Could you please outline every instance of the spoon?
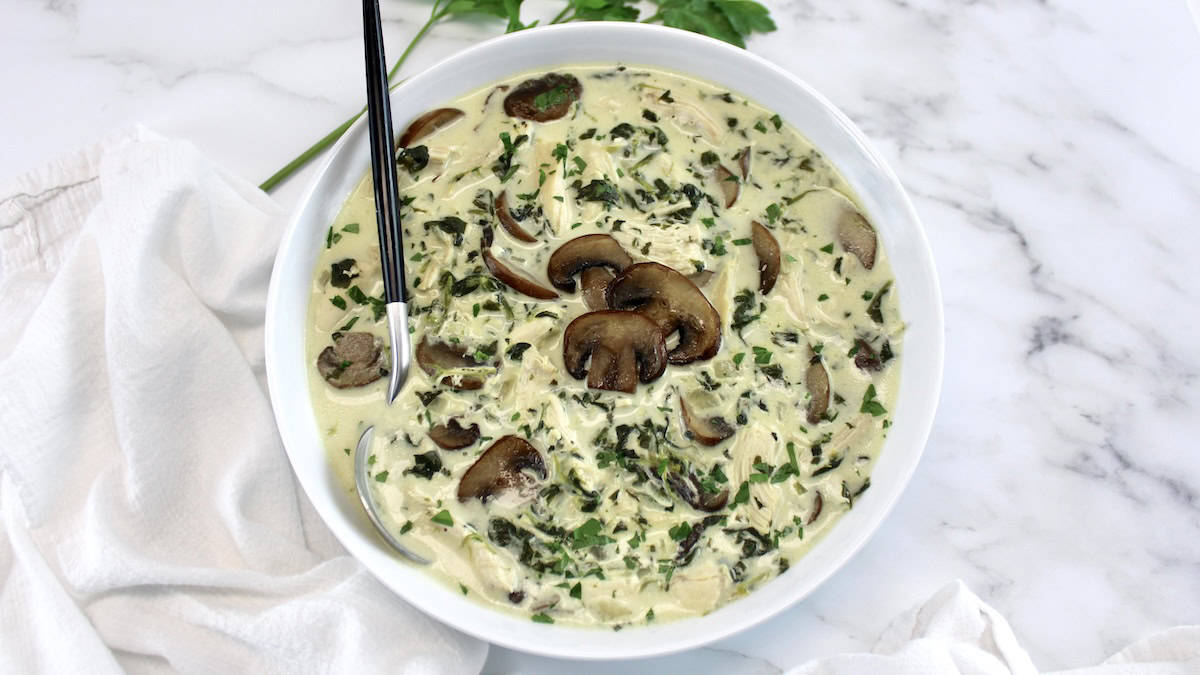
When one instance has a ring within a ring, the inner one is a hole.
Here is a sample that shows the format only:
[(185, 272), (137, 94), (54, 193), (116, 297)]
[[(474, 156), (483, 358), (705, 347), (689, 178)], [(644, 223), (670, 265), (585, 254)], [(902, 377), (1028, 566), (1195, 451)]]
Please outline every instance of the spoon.
[(386, 316), (391, 347), (391, 365), (387, 394), (388, 405), (393, 402), (406, 380), (411, 364), (411, 340), (408, 329), (406, 282), (403, 260), (403, 234), (400, 224), (399, 206), (400, 202), (394, 153), (394, 141), (378, 0), (364, 0), (364, 43), (367, 75), (368, 113), (374, 190), (384, 287)]
[[(400, 225), (399, 196), (394, 155), (394, 147), (386, 66), (378, 0), (363, 0), (364, 45), (367, 76), (368, 116), (374, 190), (384, 286), (386, 316), (391, 349), (391, 365), (386, 400), (390, 406), (402, 388), (411, 367), (411, 340), (408, 327), (405, 272), (403, 261), (403, 234)], [(372, 523), (386, 542), (402, 555), (415, 562), (428, 565), (428, 560), (412, 552), (385, 526), (370, 486), (368, 471), (368, 458), (374, 426), (365, 429), (356, 446), (354, 465), (355, 484), (362, 504)]]
[(382, 520), (369, 483), (368, 470), (370, 447), (375, 427), (369, 426), (361, 435), (355, 451), (354, 468), (355, 483), (360, 500), (369, 518), (383, 539), (398, 552), (405, 557), (420, 564), (429, 564), (430, 561), (414, 553), (409, 549), (387, 528)]

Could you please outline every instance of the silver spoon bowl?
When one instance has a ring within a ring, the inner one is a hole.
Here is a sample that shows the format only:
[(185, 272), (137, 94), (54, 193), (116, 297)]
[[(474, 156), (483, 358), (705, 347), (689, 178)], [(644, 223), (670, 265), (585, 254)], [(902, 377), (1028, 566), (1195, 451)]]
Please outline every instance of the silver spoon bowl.
[(428, 565), (430, 561), (414, 553), (402, 543), (397, 535), (393, 534), (380, 517), (380, 510), (375, 501), (374, 494), (370, 485), (370, 479), (368, 470), (370, 451), (370, 447), (374, 432), (374, 427), (370, 426), (365, 429), (357, 444), (354, 460), (354, 474), (358, 494), (363, 507), (381, 537), (400, 554), (416, 563)]

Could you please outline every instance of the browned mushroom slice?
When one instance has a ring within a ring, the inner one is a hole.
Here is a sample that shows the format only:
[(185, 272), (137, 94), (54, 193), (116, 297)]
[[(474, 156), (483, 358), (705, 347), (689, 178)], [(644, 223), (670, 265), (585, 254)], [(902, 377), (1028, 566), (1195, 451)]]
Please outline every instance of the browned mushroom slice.
[(346, 388), (362, 386), (377, 380), (389, 372), (384, 357), (381, 339), (369, 333), (363, 332), (333, 333), (333, 345), (325, 348), (319, 355), (317, 361), (317, 368), (322, 377), (333, 386), (337, 388)]
[(815, 355), (811, 359), (805, 374), (805, 384), (811, 397), (807, 409), (807, 421), (811, 424), (819, 423), (827, 411), (830, 397), (830, 385), (828, 375), (819, 357)]
[(809, 224), (810, 230), (814, 227), (827, 228), (831, 234), (836, 234), (837, 240), (843, 249), (853, 254), (866, 269), (873, 268), (877, 253), (877, 237), (874, 229), (852, 201), (836, 190), (822, 187), (809, 190), (801, 195), (794, 207), (800, 210)]
[(419, 117), (411, 123), (400, 137), (397, 146), (401, 148), (405, 148), (443, 128), (463, 117), (464, 113), (460, 110), (452, 108), (438, 108)]
[(584, 314), (572, 321), (565, 330), (563, 341), (563, 359), (566, 370), (576, 379), (581, 379), (586, 375), (589, 388), (633, 393), (637, 381), (650, 382), (662, 375), (667, 363), (665, 344), (662, 334), (654, 322), (637, 313), (606, 310)]
[(823, 498), (818, 489), (815, 495), (813, 509), (813, 511), (805, 521), (805, 525), (810, 525), (817, 520), (820, 515), (823, 508)]
[(751, 152), (751, 147), (746, 147), (737, 156), (739, 167), (743, 181), (748, 180), (750, 170)]
[(616, 310), (635, 310), (649, 318), (657, 324), (665, 338), (675, 332), (679, 332), (679, 344), (667, 354), (668, 362), (678, 365), (711, 358), (718, 352), (721, 340), (721, 317), (696, 285), (674, 269), (658, 263), (638, 263), (629, 267), (608, 285), (608, 305)]
[(704, 287), (716, 275), (713, 271), (705, 269), (706, 270), (701, 270), (690, 275), (688, 275), (688, 279), (694, 283), (698, 287)]
[(687, 479), (677, 473), (673, 472), (667, 475), (666, 480), (679, 497), (695, 509), (706, 512), (713, 512), (724, 508), (728, 500), (729, 490), (725, 489), (715, 495), (704, 490), (701, 483), (694, 473), (689, 473)]
[[(416, 360), (423, 371), (432, 376), (441, 371), (459, 368), (475, 367), (479, 365), (474, 359), (467, 355), (465, 348), (440, 342), (430, 343), (427, 338), (423, 338), (416, 348)], [(482, 387), (483, 383), (481, 378), (473, 376), (462, 376), (458, 384), (454, 384), (452, 376), (442, 377), (441, 384), (460, 390), (474, 390)]]
[(556, 288), (568, 292), (573, 292), (576, 286), (573, 276), (583, 270), (596, 267), (609, 267), (615, 272), (621, 272), (633, 262), (629, 255), (613, 237), (607, 234), (591, 234), (572, 239), (559, 247), (550, 257), (547, 264), (547, 273), (551, 282)]
[(687, 430), (687, 435), (701, 444), (707, 446), (713, 446), (733, 436), (736, 431), (725, 420), (720, 417), (703, 418), (693, 414), (686, 400), (680, 396), (681, 411), (684, 423)]
[(770, 292), (775, 284), (781, 267), (780, 247), (776, 239), (767, 228), (757, 221), (752, 221), (751, 225), (753, 246), (759, 262), (760, 282), (759, 290), (764, 295)]
[(722, 165), (717, 165), (715, 175), (718, 181), (724, 197), (724, 205), (727, 209), (732, 206), (738, 198), (741, 187), (740, 182), (736, 176)]
[(860, 338), (855, 341), (855, 349), (854, 362), (857, 367), (862, 370), (872, 372), (879, 372), (883, 367), (883, 361), (880, 356), (871, 346), (868, 342)]
[(458, 501), (463, 502), (476, 498), (486, 502), (491, 496), (509, 489), (518, 489), (532, 485), (539, 479), (547, 478), (547, 469), (541, 454), (525, 440), (517, 436), (510, 435), (497, 439), (462, 476), (457, 492)]
[(558, 294), (510, 268), (494, 256), (489, 249), (483, 249), (482, 256), (485, 264), (493, 276), (499, 281), (520, 293), (538, 299), (545, 300), (558, 299)]
[(446, 424), (439, 424), (432, 427), (429, 433), (430, 439), (442, 449), (453, 450), (464, 448), (474, 443), (481, 436), (477, 423), (465, 428), (461, 426), (457, 418), (453, 418)]
[(839, 242), (847, 251), (855, 255), (866, 269), (872, 269), (875, 261), (877, 245), (877, 237), (874, 229), (856, 209), (842, 211), (838, 221), (837, 234)]
[(606, 293), (608, 285), (615, 276), (613, 272), (604, 267), (585, 268), (581, 274), (581, 293), (586, 307), (591, 311), (608, 309)]
[(524, 81), (505, 97), (504, 104), (505, 113), (512, 117), (516, 117), (537, 122), (545, 122), (558, 119), (566, 115), (573, 103), (579, 99), (582, 93), (582, 85), (574, 76), (567, 74), (549, 73), (541, 77)]
[(538, 240), (521, 227), (512, 216), (507, 203), (507, 192), (503, 191), (495, 198), (494, 205), (497, 216), (502, 226), (510, 235), (522, 241), (532, 243)]

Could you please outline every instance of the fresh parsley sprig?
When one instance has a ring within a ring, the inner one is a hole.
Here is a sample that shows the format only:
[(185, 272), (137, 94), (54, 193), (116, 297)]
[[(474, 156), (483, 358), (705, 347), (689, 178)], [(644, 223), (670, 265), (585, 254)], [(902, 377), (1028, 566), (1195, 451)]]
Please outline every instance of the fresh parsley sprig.
[[(656, 23), (706, 35), (745, 48), (745, 38), (752, 33), (774, 31), (776, 27), (766, 7), (753, 0), (652, 0), (657, 11), (641, 23)], [(475, 15), (495, 17), (507, 21), (505, 32), (509, 33), (536, 26), (540, 22), (523, 23), (520, 16), (522, 0), (434, 0), (428, 20), (421, 27), (388, 73), (388, 80), (392, 81), (415, 47), (435, 25), (446, 19)], [(558, 24), (576, 21), (639, 21), (640, 11), (633, 0), (567, 0), (566, 5), (549, 23)], [(260, 189), (269, 192), (337, 141), (366, 111), (365, 107), (356, 114), (328, 133), (261, 184)]]

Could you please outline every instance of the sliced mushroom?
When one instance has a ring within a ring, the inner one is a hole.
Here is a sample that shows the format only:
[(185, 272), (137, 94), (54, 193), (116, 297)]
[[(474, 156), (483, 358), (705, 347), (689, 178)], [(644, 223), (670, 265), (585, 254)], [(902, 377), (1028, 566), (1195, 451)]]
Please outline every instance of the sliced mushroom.
[(558, 294), (510, 268), (494, 256), (489, 249), (483, 249), (482, 256), (485, 264), (493, 276), (499, 281), (520, 293), (537, 299), (546, 300), (558, 299)]
[(717, 416), (705, 418), (693, 414), (686, 400), (680, 396), (682, 417), (687, 431), (687, 435), (701, 444), (707, 446), (713, 446), (733, 436), (736, 431), (722, 418)]
[(481, 436), (477, 423), (465, 428), (461, 426), (457, 418), (453, 418), (446, 424), (440, 424), (433, 426), (428, 434), (431, 440), (440, 447), (447, 450), (454, 450), (466, 447), (474, 443)]
[(716, 494), (709, 493), (704, 490), (701, 483), (694, 473), (689, 473), (686, 479), (677, 473), (673, 472), (667, 474), (666, 480), (679, 497), (695, 509), (706, 512), (713, 512), (724, 508), (728, 500), (729, 492), (727, 488)]
[(496, 214), (503, 228), (512, 236), (522, 241), (532, 243), (538, 240), (521, 227), (512, 216), (507, 203), (507, 191), (503, 191), (495, 198), (494, 205)]
[(398, 148), (405, 148), (447, 126), (463, 117), (464, 113), (460, 110), (452, 108), (440, 108), (429, 112), (415, 119), (406, 129), (397, 142)]
[(576, 286), (573, 276), (583, 270), (598, 267), (607, 267), (618, 273), (633, 263), (632, 259), (615, 238), (607, 234), (591, 234), (572, 239), (559, 247), (550, 257), (547, 264), (547, 274), (552, 284), (557, 288), (566, 292), (573, 292)]
[(715, 175), (718, 181), (724, 197), (724, 205), (727, 209), (734, 204), (740, 195), (741, 185), (739, 179), (731, 172), (722, 165), (717, 165), (715, 171)]
[(777, 240), (767, 228), (757, 221), (752, 221), (751, 225), (752, 233), (752, 243), (759, 262), (760, 282), (759, 291), (764, 295), (770, 292), (775, 284), (781, 267), (781, 261), (780, 248)]
[(491, 496), (509, 489), (519, 489), (533, 485), (537, 479), (547, 478), (547, 469), (542, 455), (525, 440), (517, 436), (510, 435), (497, 439), (462, 476), (457, 492), (458, 501), (463, 502), (476, 498), (486, 502)]
[[(416, 360), (423, 371), (432, 376), (441, 371), (454, 369), (475, 367), (479, 365), (474, 359), (467, 355), (465, 348), (440, 342), (429, 342), (426, 336), (418, 345), (416, 351)], [(481, 378), (473, 376), (462, 376), (458, 385), (454, 384), (451, 376), (442, 377), (441, 384), (460, 390), (474, 390), (483, 387), (483, 382)]]
[(583, 270), (581, 274), (581, 293), (585, 306), (591, 311), (608, 309), (606, 293), (608, 285), (615, 276), (613, 272), (604, 267), (591, 267)]
[(828, 408), (830, 396), (830, 385), (828, 375), (819, 357), (814, 354), (810, 361), (805, 374), (805, 384), (811, 397), (808, 405), (806, 418), (809, 424), (816, 424), (820, 422)]
[(820, 515), (823, 508), (823, 498), (819, 490), (815, 494), (813, 509), (813, 511), (805, 521), (805, 526), (810, 525), (817, 520)]
[(383, 344), (381, 339), (367, 332), (333, 333), (333, 345), (325, 348), (319, 355), (317, 361), (317, 368), (322, 377), (333, 386), (340, 389), (366, 385), (389, 373), (383, 352)]
[(876, 234), (873, 228), (857, 210), (843, 212), (839, 219), (837, 234), (840, 243), (846, 250), (855, 255), (866, 269), (872, 269), (875, 261), (877, 242)]
[(559, 119), (566, 115), (572, 104), (578, 100), (582, 93), (582, 85), (574, 76), (567, 74), (549, 73), (541, 77), (527, 80), (518, 85), (504, 99), (504, 110), (507, 115), (537, 122), (545, 122)]
[(855, 342), (856, 349), (854, 358), (854, 362), (857, 367), (862, 370), (872, 372), (877, 372), (883, 369), (883, 362), (879, 354), (872, 348), (870, 344), (859, 337)]
[(674, 269), (658, 263), (649, 262), (631, 265), (608, 285), (608, 305), (616, 310), (635, 310), (651, 319), (661, 329), (664, 339), (678, 330), (680, 343), (667, 354), (668, 362), (678, 365), (711, 358), (718, 352), (721, 340), (721, 317), (696, 285)]
[(563, 341), (563, 359), (565, 368), (572, 377), (580, 380), (586, 375), (589, 388), (633, 393), (637, 381), (648, 382), (655, 380), (664, 372), (667, 362), (664, 338), (657, 325), (649, 319), (637, 313), (606, 310), (584, 314), (572, 321), (565, 330)]
[(841, 247), (855, 256), (866, 269), (873, 268), (877, 252), (877, 237), (874, 229), (852, 201), (838, 191), (828, 188), (816, 188), (804, 193), (796, 204), (798, 208), (809, 210), (811, 214), (810, 221), (827, 223), (834, 232)]

